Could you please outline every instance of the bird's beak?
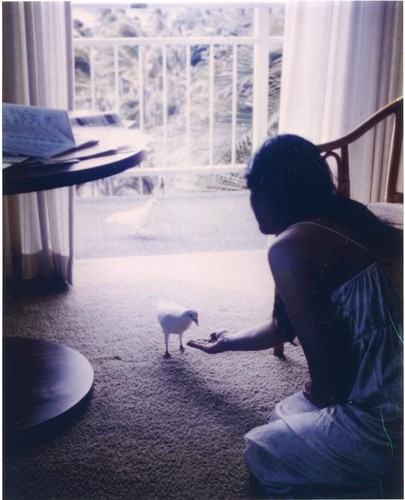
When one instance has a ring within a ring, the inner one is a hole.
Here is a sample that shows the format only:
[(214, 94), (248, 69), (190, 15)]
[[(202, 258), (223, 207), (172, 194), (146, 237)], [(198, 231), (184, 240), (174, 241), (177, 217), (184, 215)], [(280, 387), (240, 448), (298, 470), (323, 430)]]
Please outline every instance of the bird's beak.
[(194, 319), (194, 323), (195, 322), (197, 326), (199, 326), (198, 319)]

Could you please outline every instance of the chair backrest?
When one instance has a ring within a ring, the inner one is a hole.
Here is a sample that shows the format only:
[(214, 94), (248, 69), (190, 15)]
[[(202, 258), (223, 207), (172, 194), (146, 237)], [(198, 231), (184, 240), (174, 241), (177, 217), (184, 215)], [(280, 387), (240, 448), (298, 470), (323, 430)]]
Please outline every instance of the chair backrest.
[(337, 183), (338, 191), (346, 196), (350, 196), (350, 178), (349, 145), (353, 143), (361, 137), (367, 132), (385, 120), (390, 116), (394, 115), (387, 172), (388, 173), (385, 188), (384, 201), (390, 203), (403, 203), (403, 193), (397, 192), (397, 182), (400, 169), (403, 135), (403, 98), (400, 97), (385, 106), (378, 111), (356, 128), (346, 135), (336, 140), (321, 144), (317, 146), (325, 159), (334, 158), (337, 166)]

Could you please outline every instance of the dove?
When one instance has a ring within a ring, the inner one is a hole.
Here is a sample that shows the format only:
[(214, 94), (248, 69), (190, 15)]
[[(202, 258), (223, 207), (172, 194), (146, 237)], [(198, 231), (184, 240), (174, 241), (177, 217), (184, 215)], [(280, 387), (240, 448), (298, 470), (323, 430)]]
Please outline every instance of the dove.
[(156, 198), (150, 198), (145, 204), (140, 207), (116, 212), (107, 217), (106, 222), (109, 223), (115, 223), (130, 226), (134, 230), (135, 234), (139, 234), (142, 229), (151, 224), (155, 217), (157, 202)]
[(180, 350), (183, 354), (184, 350), (185, 350), (182, 343), (182, 338), (184, 331), (188, 329), (194, 321), (198, 326), (198, 315), (197, 311), (185, 307), (169, 301), (159, 301), (157, 305), (157, 316), (165, 337), (166, 351), (164, 357), (168, 358), (171, 356), (168, 349), (169, 334), (178, 334), (180, 341)]

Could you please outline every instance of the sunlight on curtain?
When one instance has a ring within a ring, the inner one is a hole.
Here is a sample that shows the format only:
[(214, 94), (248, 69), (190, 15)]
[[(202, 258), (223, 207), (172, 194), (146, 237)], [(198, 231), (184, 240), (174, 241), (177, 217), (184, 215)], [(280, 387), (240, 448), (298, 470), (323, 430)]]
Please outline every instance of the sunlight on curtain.
[[(368, 1), (339, 2), (326, 0), (322, 2), (289, 2), (287, 6), (280, 113), (280, 131), (299, 134), (316, 143), (324, 142), (335, 139), (349, 132), (381, 107), (402, 94), (402, 2)], [(352, 197), (364, 202), (380, 200), (383, 194), (382, 178), (385, 174), (383, 166), (387, 164), (389, 144), (386, 127), (382, 127), (376, 132), (372, 132), (350, 152), (352, 170), (351, 175)], [(380, 139), (375, 142), (375, 134), (380, 134)]]
[[(72, 100), (71, 72), (71, 28), (69, 4), (64, 2), (3, 2), (3, 102), (71, 109)], [(43, 192), (3, 197), (3, 240), (4, 274), (5, 278), (57, 278), (72, 282), (73, 195), (71, 187)]]

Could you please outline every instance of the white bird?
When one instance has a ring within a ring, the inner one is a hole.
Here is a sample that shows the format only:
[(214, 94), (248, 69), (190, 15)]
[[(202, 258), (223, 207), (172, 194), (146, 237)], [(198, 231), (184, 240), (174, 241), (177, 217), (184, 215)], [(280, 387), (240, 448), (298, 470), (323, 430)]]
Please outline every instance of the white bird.
[(106, 223), (115, 223), (123, 225), (131, 226), (135, 233), (136, 234), (152, 223), (156, 215), (157, 202), (156, 198), (150, 198), (143, 206), (123, 211), (119, 211), (112, 214), (106, 219)]
[(185, 307), (168, 301), (159, 301), (157, 305), (157, 316), (165, 337), (166, 351), (164, 357), (167, 358), (171, 356), (168, 350), (168, 342), (170, 334), (178, 334), (180, 341), (180, 350), (183, 354), (184, 350), (185, 350), (182, 343), (182, 338), (184, 331), (188, 329), (194, 321), (198, 326), (198, 315), (197, 311)]

